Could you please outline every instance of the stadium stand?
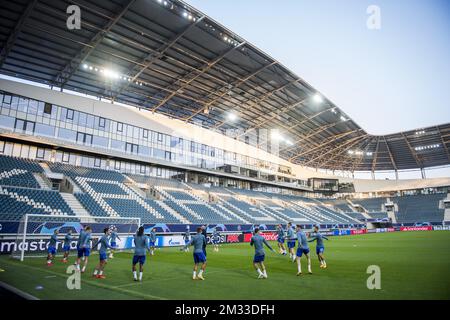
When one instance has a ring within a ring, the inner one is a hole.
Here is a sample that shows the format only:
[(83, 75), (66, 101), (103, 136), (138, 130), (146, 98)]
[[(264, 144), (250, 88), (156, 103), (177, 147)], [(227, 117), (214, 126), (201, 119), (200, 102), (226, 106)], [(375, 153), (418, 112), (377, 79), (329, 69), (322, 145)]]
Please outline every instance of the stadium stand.
[(45, 214), (74, 216), (73, 212), (57, 191), (35, 189), (14, 187), (0, 187), (0, 210), (1, 218), (5, 220), (20, 220), (24, 214)]
[[(153, 177), (136, 174), (123, 174), (117, 171), (76, 166), (61, 163), (45, 162), (51, 172), (62, 174), (70, 178), (79, 191), (73, 194), (90, 215), (98, 216), (140, 217), (143, 223), (180, 223), (213, 224), (217, 223), (232, 224), (252, 223), (257, 224), (266, 223), (270, 224), (291, 222), (303, 224), (339, 224), (348, 225), (365, 221), (366, 217), (359, 212), (354, 211), (348, 200), (338, 199), (315, 199), (302, 196), (290, 195), (243, 189), (215, 187), (208, 187), (203, 185)], [(5, 156), (0, 156), (1, 171), (0, 176), (0, 212), (2, 220), (17, 220), (27, 213), (65, 215), (74, 215), (74, 212), (57, 191), (42, 190), (33, 174), (43, 174), (43, 169), (38, 161)], [(443, 220), (444, 210), (439, 208), (439, 201), (447, 197), (444, 193), (440, 194), (395, 197), (390, 199), (397, 205), (398, 209), (395, 213), (399, 223), (411, 223), (421, 221), (439, 222)], [(387, 213), (380, 211), (387, 198), (351, 199), (354, 204), (359, 204), (369, 217), (376, 219), (387, 218)], [(145, 191), (139, 187), (146, 186)]]
[(439, 194), (421, 195), (414, 195), (390, 198), (392, 201), (398, 205), (398, 212), (395, 213), (398, 221), (407, 223), (410, 222), (442, 222), (444, 219), (444, 209), (439, 209), (439, 201), (445, 199), (447, 195), (446, 193), (437, 193)]

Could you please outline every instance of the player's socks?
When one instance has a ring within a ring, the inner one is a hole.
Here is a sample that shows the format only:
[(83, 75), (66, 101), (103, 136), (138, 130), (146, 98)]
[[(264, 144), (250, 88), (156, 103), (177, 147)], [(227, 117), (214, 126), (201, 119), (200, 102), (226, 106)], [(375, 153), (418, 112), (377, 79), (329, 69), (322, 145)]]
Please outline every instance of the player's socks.
[(137, 280), (137, 272), (135, 271), (133, 271), (133, 277), (136, 282)]
[(85, 267), (84, 265), (81, 271), (83, 273), (84, 273), (86, 269), (86, 265)]
[(203, 270), (200, 270), (197, 277), (198, 277), (198, 279), (204, 280), (203, 274)]
[(310, 260), (308, 263), (308, 273), (312, 274)]
[(263, 277), (267, 279), (268, 278), (266, 270), (264, 270), (263, 273)]
[(299, 262), (298, 265), (298, 274), (301, 274), (302, 272), (301, 268), (301, 264)]
[(193, 275), (192, 279), (195, 280), (196, 278), (196, 271), (193, 271)]
[(257, 270), (258, 274), (258, 278), (262, 278), (263, 276), (263, 274), (259, 268)]
[(142, 281), (143, 273), (144, 272), (140, 272), (139, 275), (139, 281)]
[(96, 276), (98, 274), (98, 270), (96, 269), (95, 268), (93, 275)]

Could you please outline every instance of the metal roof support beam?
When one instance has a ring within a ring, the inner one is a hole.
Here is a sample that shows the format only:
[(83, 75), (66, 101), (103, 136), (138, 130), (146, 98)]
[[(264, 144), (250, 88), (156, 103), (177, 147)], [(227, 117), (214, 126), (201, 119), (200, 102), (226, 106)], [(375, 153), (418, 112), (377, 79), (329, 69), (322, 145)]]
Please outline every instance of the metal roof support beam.
[[(376, 170), (375, 169), (377, 162), (379, 146), (380, 138), (378, 135), (377, 140), (377, 142), (375, 151), (374, 156), (372, 163), (371, 169), (372, 173)], [(374, 175), (373, 176), (374, 178)]]
[(423, 165), (414, 149), (413, 149), (404, 133), (402, 131), (401, 135), (404, 139), (409, 149), (415, 160), (418, 167), (421, 168), (423, 167)]
[(278, 63), (275, 61), (273, 62), (268, 64), (262, 67), (250, 74), (244, 78), (231, 84), (231, 88), (227, 86), (222, 87), (217, 90), (214, 91), (205, 96), (206, 99), (212, 95), (216, 95), (222, 90), (225, 88), (225, 91), (221, 94), (220, 94), (210, 101), (205, 104), (204, 107), (198, 110), (188, 117), (183, 120), (186, 122), (188, 121), (207, 108), (208, 108), (219, 99), (223, 97), (227, 94), (233, 89), (237, 88), (242, 84), (246, 82), (251, 78), (255, 76), (261, 72), (274, 65)]
[[(353, 147), (357, 144), (361, 142), (361, 140), (367, 137), (367, 133), (365, 135), (357, 137), (355, 137), (349, 140), (345, 143), (341, 145), (336, 148), (322, 154), (315, 158), (311, 160), (308, 160), (305, 165), (308, 165), (311, 161), (315, 161), (318, 159), (322, 158), (332, 152), (336, 154), (332, 156), (327, 158), (327, 160), (319, 164), (319, 166), (323, 166), (342, 154), (342, 152), (345, 152)], [(346, 148), (343, 150), (341, 149)]]
[[(279, 150), (280, 152), (285, 151), (289, 151), (295, 149), (295, 144), (297, 144), (316, 135), (333, 127), (342, 122), (340, 121), (338, 122), (336, 122), (324, 125), (313, 129), (309, 131), (307, 135), (302, 137), (302, 138), (293, 142), (294, 146), (288, 146), (283, 148)], [(309, 120), (308, 118), (306, 121)]]
[(167, 42), (164, 43), (156, 52), (152, 52), (145, 57), (140, 63), (144, 65), (143, 67), (135, 68), (139, 65), (135, 65), (133, 69), (129, 74), (133, 75), (132, 76), (132, 82), (128, 81), (121, 87), (119, 89), (116, 94), (112, 98), (112, 100), (115, 100), (117, 96), (121, 94), (131, 83), (135, 82), (142, 73), (152, 65), (166, 53), (172, 46), (197, 25), (206, 17), (202, 16), (187, 27), (180, 33)]
[(84, 46), (81, 50), (54, 78), (53, 82), (61, 87), (61, 90), (83, 62), (87, 59), (96, 47), (104, 38), (113, 27), (118, 22), (134, 3), (137, 0), (130, 0), (127, 4), (113, 19), (109, 21), (104, 28), (97, 33), (95, 35), (90, 41), (88, 45)]
[(37, 0), (33, 0), (28, 3), (28, 4), (17, 23), (14, 28), (14, 29), (9, 36), (5, 44), (0, 53), (0, 68), (2, 67), (4, 62), (9, 54), (15, 43), (17, 38), (21, 31), (26, 21), (31, 14), (37, 2)]
[(439, 127), (437, 127), (437, 131), (439, 132), (439, 136), (440, 136), (443, 147), (446, 152), (447, 157), (450, 163), (450, 153), (448, 149), (445, 141), (441, 131)]
[[(280, 87), (267, 92), (260, 97), (255, 100), (249, 99), (240, 106), (246, 106), (250, 107), (258, 104), (265, 101), (266, 100), (276, 93), (292, 85), (301, 81), (302, 80), (298, 79), (285, 84)], [(256, 125), (246, 129), (246, 131), (239, 136), (246, 134), (250, 131), (260, 127), (260, 126), (269, 121), (275, 118), (278, 114), (275, 115), (275, 116)], [(287, 105), (282, 108), (283, 110), (288, 109), (290, 109), (298, 105), (303, 102), (304, 102), (305, 99), (302, 100), (294, 103), (290, 105)], [(219, 128), (224, 124), (227, 122), (222, 120), (219, 124), (214, 127), (214, 129), (218, 129)], [(251, 102), (251, 104), (247, 105), (248, 102)]]
[(295, 156), (290, 158), (289, 161), (292, 161), (301, 156), (303, 156), (312, 152), (327, 145), (332, 143), (337, 140), (353, 133), (360, 131), (362, 129), (356, 129), (358, 130), (353, 130), (337, 135), (331, 139), (326, 142), (322, 144), (320, 144), (316, 147), (305, 151), (300, 153)]
[(384, 141), (386, 145), (387, 150), (392, 164), (395, 170), (397, 171), (398, 169), (392, 154), (391, 152), (385, 136), (383, 136)]
[(426, 172), (424, 168), (421, 168), (421, 175), (422, 179), (426, 179)]
[[(185, 75), (183, 78), (176, 81), (171, 85), (175, 85), (183, 79), (188, 78), (188, 79), (185, 83), (175, 90), (161, 101), (161, 102), (151, 110), (154, 112), (158, 109), (173, 97), (176, 95), (178, 91), (183, 89), (196, 79), (207, 71), (224, 58), (235, 50), (243, 46), (246, 42), (241, 42), (239, 45), (235, 46), (228, 50), (224, 52), (213, 60), (202, 67), (201, 70), (192, 71)], [(197, 72), (199, 73), (196, 75), (189, 79), (189, 75), (190, 77), (192, 73), (196, 73)]]

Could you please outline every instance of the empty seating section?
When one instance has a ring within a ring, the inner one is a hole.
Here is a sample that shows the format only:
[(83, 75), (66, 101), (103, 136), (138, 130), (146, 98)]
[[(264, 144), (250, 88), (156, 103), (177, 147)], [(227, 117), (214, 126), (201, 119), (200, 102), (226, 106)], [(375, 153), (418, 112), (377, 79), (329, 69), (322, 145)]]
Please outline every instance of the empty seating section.
[(118, 172), (109, 170), (90, 168), (68, 165), (70, 164), (55, 163), (51, 162), (47, 162), (48, 165), (53, 172), (60, 173), (68, 176), (72, 178), (77, 177), (82, 177), (96, 179), (106, 180), (120, 182), (125, 182), (125, 176)]
[(91, 181), (87, 181), (87, 183), (96, 193), (109, 194), (123, 195), (127, 195), (127, 193), (118, 185), (105, 182)]
[(1, 167), (0, 169), (0, 185), (7, 186), (13, 186), (39, 189), (40, 185), (39, 184), (32, 173), (28, 171), (21, 169), (13, 169), (8, 171), (4, 171)]
[(182, 191), (165, 189), (166, 192), (177, 200), (196, 201), (198, 200), (186, 192)]
[(366, 199), (354, 199), (351, 201), (355, 204), (359, 204), (369, 212), (373, 211), (374, 212), (381, 212), (382, 210), (382, 206), (387, 202), (387, 198), (368, 198)]
[[(274, 223), (281, 222), (281, 219), (275, 219), (273, 216), (269, 215), (258, 208), (244, 201), (237, 199), (233, 197), (229, 197), (226, 200), (231, 207), (231, 210), (236, 213), (242, 215), (244, 212), (244, 218), (251, 218), (253, 223), (265, 223), (272, 222)], [(233, 207), (238, 208), (237, 212)]]
[(33, 173), (42, 173), (43, 171), (42, 167), (40, 166), (38, 162), (22, 158), (4, 156), (0, 156), (0, 185), (7, 186), (13, 186), (39, 189), (40, 187), (39, 183), (36, 180)]
[(171, 179), (166, 179), (141, 175), (135, 174), (127, 174), (127, 176), (131, 178), (133, 180), (138, 183), (147, 184), (150, 186), (156, 186), (174, 188), (182, 188), (182, 185), (180, 181)]
[(62, 216), (60, 215), (74, 216), (73, 212), (57, 191), (35, 189), (12, 187), (0, 187), (0, 214), (2, 219), (13, 220), (20, 220), (24, 214), (48, 214)]
[(386, 212), (381, 212), (382, 211), (378, 212), (370, 212), (368, 213), (371, 218), (376, 219), (383, 219), (388, 218), (388, 216)]
[(38, 164), (40, 163), (36, 161), (23, 158), (16, 157), (2, 156), (0, 154), (0, 170), (3, 171), (9, 171), (15, 169), (20, 169), (31, 172), (41, 173), (43, 172), (43, 168)]
[[(271, 193), (259, 191), (199, 185), (191, 183), (187, 184), (177, 180), (164, 179), (135, 174), (128, 174), (129, 178), (117, 171), (89, 168), (60, 163), (46, 162), (51, 171), (70, 177), (82, 192), (73, 195), (92, 216), (140, 217), (143, 223), (181, 223), (184, 218), (193, 223), (255, 223), (285, 223), (289, 221), (302, 224), (318, 223), (327, 224), (354, 224), (365, 219), (365, 215), (355, 211), (346, 199), (315, 199), (294, 195)], [(18, 220), (26, 213), (61, 215), (73, 216), (74, 212), (57, 191), (42, 190), (34, 175), (45, 173), (38, 161), (0, 155), (0, 220)], [(396, 197), (390, 199), (397, 205), (396, 216), (398, 222), (439, 222), (443, 220), (444, 210), (439, 208), (439, 201), (445, 198), (447, 194), (433, 194)], [(351, 199), (354, 204), (360, 204), (372, 218), (387, 218), (387, 214), (381, 210), (388, 199), (385, 198)], [(139, 184), (146, 184), (161, 196), (161, 200), (147, 199), (144, 192), (138, 194), (138, 186), (128, 187), (125, 183), (132, 183), (131, 179)], [(208, 201), (208, 192), (212, 196)]]
[(415, 195), (391, 198), (391, 201), (398, 205), (398, 212), (395, 213), (398, 222), (442, 222), (444, 219), (444, 209), (439, 209), (439, 201), (445, 199), (447, 195), (444, 193), (439, 194), (423, 195)]
[(155, 221), (152, 215), (150, 215), (149, 211), (144, 208), (141, 204), (134, 200), (119, 199), (111, 198), (106, 198), (105, 201), (115, 212), (119, 213), (121, 217), (134, 217), (141, 218), (141, 223), (151, 223)]
[(102, 207), (99, 203), (92, 198), (89, 194), (85, 193), (74, 193), (74, 195), (81, 204), (92, 216), (96, 216), (105, 217), (109, 216), (107, 212), (106, 211), (107, 209)]
[(173, 216), (156, 201), (152, 199), (145, 199), (144, 201), (150, 206), (160, 213), (164, 216), (164, 223), (169, 223), (176, 224), (181, 222), (177, 219), (177, 218)]
[(351, 211), (353, 212), (346, 212), (346, 214), (354, 218), (354, 219), (361, 220), (361, 221), (367, 219), (359, 212)]
[[(212, 223), (229, 223), (235, 219), (230, 218), (226, 218), (222, 215), (219, 214), (215, 211), (209, 206), (201, 203), (185, 203), (186, 208), (187, 207), (201, 216), (205, 221), (209, 221)], [(234, 221), (234, 223), (239, 223), (236, 221)]]

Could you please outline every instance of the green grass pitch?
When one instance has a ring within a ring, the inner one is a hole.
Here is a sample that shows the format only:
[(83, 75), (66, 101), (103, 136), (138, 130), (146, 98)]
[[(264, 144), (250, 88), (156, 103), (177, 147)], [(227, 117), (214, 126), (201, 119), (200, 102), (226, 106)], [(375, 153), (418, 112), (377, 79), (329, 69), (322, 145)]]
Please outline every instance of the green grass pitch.
[[(208, 247), (208, 265), (204, 281), (192, 280), (192, 252), (185, 253), (176, 248), (166, 248), (156, 251), (155, 256), (148, 256), (142, 283), (132, 281), (131, 266), (131, 253), (117, 253), (115, 258), (110, 260), (105, 270), (106, 279), (96, 279), (91, 277), (92, 271), (98, 260), (98, 255), (93, 255), (86, 273), (82, 275), (81, 290), (67, 290), (66, 281), (69, 275), (65, 273), (67, 266), (56, 260), (55, 265), (49, 268), (45, 266), (44, 258), (30, 258), (22, 262), (4, 256), (0, 256), (0, 280), (41, 299), (308, 299), (450, 299), (450, 231), (435, 231), (433, 232), (402, 232), (339, 237), (330, 237), (330, 241), (325, 241), (328, 268), (324, 270), (320, 269), (315, 254), (315, 244), (311, 247), (313, 255), (313, 275), (296, 276), (296, 264), (289, 262), (288, 257), (266, 251), (266, 264), (268, 272), (268, 279), (257, 279), (257, 275), (252, 266), (253, 250), (248, 243), (222, 245), (218, 254)], [(369, 276), (366, 272), (368, 265), (378, 265), (381, 269), (381, 290), (367, 290), (366, 281)], [(305, 259), (302, 271), (306, 271)], [(40, 290), (35, 288), (42, 285)]]

